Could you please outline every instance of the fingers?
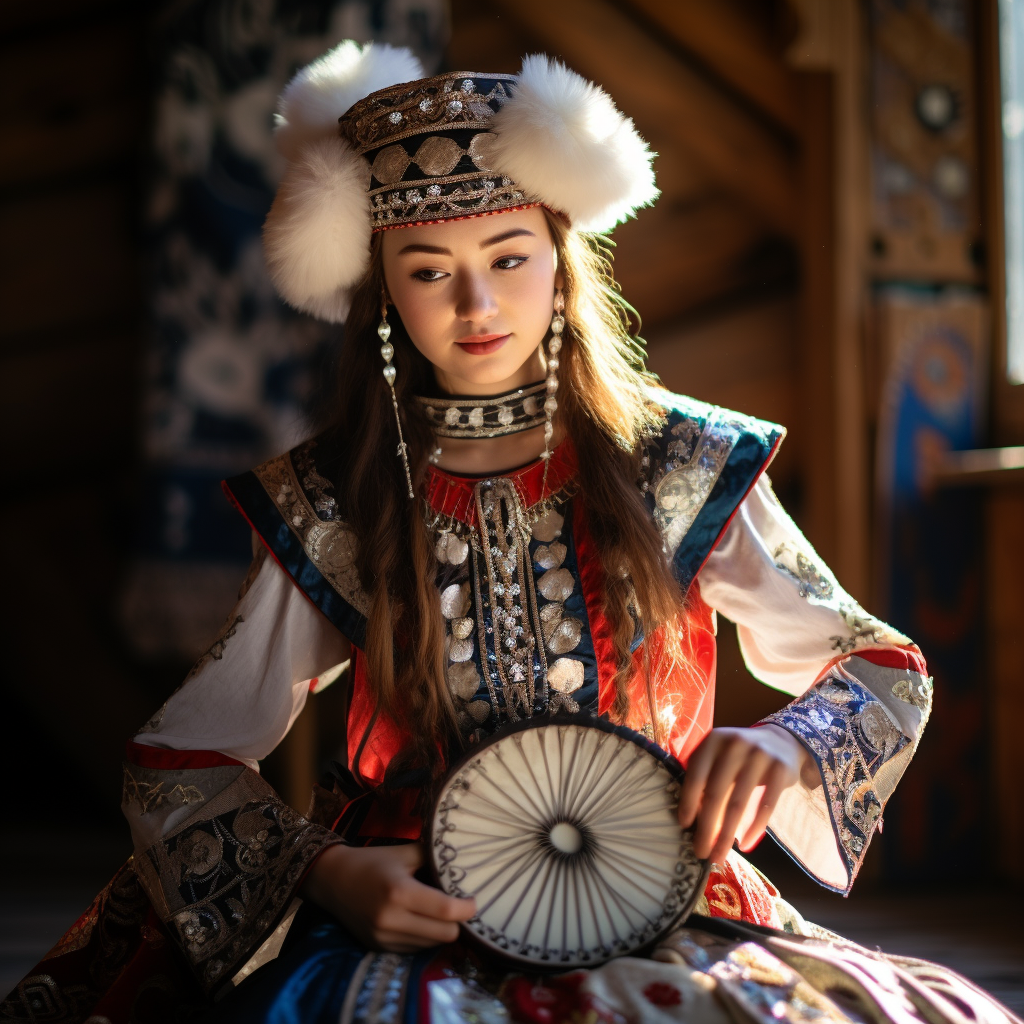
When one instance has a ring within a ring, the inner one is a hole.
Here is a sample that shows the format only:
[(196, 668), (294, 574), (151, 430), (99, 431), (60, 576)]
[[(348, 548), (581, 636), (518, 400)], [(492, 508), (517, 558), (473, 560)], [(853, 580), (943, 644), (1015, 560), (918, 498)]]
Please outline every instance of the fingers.
[(763, 834), (780, 797), (790, 782), (784, 766), (776, 762), (769, 771), (765, 781), (765, 790), (760, 802), (757, 812), (740, 841), (740, 848), (745, 851), (751, 849)]
[(421, 843), (408, 843), (388, 848), (400, 865), (409, 869), (410, 874), (419, 869), (424, 864), (424, 853)]
[(740, 740), (730, 740), (721, 747), (710, 771), (704, 788), (700, 811), (694, 836), (694, 850), (698, 857), (705, 858), (710, 857), (720, 833), (727, 802), (736, 780), (750, 752), (749, 745)]
[(416, 942), (425, 946), (453, 942), (458, 938), (459, 928), (457, 923), (419, 915), (400, 907), (390, 907), (381, 919), (376, 929), (381, 935), (390, 934), (400, 941)]
[(411, 949), (420, 949), (457, 940), (459, 930), (458, 923), (469, 919), (476, 913), (475, 900), (452, 897), (412, 879), (393, 889), (389, 902), (384, 906), (374, 923), (373, 936), (377, 944), (391, 951), (399, 952)]
[(701, 743), (694, 752), (686, 766), (686, 772), (680, 794), (678, 809), (678, 817), (681, 828), (690, 828), (695, 820), (703, 798), (705, 784), (715, 763), (715, 759), (722, 741), (722, 735), (712, 731)]
[(737, 774), (723, 806), (720, 827), (717, 835), (713, 837), (710, 856), (713, 861), (720, 862), (725, 859), (736, 837), (740, 825), (746, 813), (752, 794), (762, 784), (764, 775), (770, 770), (771, 758), (767, 754), (756, 750), (748, 753)]
[(413, 879), (408, 885), (403, 885), (401, 892), (396, 893), (396, 902), (411, 913), (447, 922), (457, 922), (469, 920), (476, 912), (475, 900), (465, 899), (450, 896), (437, 889), (423, 884)]

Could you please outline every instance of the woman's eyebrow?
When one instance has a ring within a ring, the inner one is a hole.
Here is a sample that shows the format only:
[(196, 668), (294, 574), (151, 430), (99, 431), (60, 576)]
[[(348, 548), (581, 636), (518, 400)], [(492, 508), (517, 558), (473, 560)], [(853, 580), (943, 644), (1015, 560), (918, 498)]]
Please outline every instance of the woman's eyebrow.
[(522, 236), (535, 237), (534, 233), (524, 228), (516, 228), (495, 236), (480, 243), (480, 249), (494, 245), (512, 238)]
[[(413, 243), (403, 247), (397, 255), (414, 254), (426, 254), (452, 256), (452, 251), (444, 247)], [(480, 242), (481, 249), (495, 245), (512, 238), (524, 236), (535, 237), (534, 233), (524, 228), (515, 228)]]
[(452, 256), (451, 251), (447, 248), (422, 244), (409, 244), (399, 251), (398, 255), (403, 255), (413, 253), (420, 253), (436, 255), (443, 255)]

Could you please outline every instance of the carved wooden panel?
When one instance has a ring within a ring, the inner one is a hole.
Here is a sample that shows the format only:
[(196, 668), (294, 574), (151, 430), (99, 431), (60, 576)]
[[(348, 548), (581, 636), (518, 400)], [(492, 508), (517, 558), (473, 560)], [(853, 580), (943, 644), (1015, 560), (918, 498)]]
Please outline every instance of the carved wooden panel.
[(872, 0), (869, 6), (869, 126), (871, 134), (872, 196), (871, 270), (874, 277), (973, 282), (979, 279), (980, 245), (976, 103), (972, 0), (945, 0), (941, 4), (924, 0)]

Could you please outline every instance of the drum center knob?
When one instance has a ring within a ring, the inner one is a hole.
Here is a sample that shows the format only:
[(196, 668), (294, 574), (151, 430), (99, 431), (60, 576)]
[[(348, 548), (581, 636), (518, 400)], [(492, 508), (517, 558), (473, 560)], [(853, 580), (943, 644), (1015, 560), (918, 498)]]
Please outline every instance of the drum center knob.
[(583, 847), (583, 835), (576, 826), (566, 821), (559, 821), (551, 827), (548, 838), (553, 848), (563, 854), (575, 854)]

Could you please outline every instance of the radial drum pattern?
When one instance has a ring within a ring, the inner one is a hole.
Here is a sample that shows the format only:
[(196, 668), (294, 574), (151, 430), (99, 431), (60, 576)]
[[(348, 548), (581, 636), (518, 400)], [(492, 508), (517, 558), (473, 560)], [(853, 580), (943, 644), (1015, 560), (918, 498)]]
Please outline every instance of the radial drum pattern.
[(440, 885), (450, 895), (475, 897), (478, 913), (465, 927), (484, 944), (516, 960), (562, 968), (595, 964), (636, 950), (668, 931), (693, 905), (701, 890), (707, 866), (692, 851), (691, 834), (680, 829), (676, 814), (681, 770), (677, 763), (628, 730), (599, 721), (533, 722), (493, 738), (455, 770), (441, 793), (432, 822), (432, 854)]

